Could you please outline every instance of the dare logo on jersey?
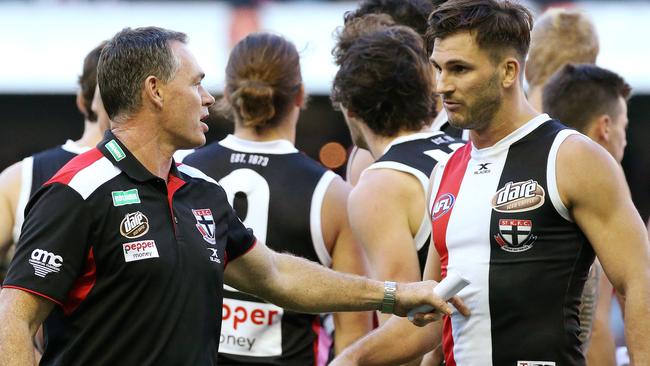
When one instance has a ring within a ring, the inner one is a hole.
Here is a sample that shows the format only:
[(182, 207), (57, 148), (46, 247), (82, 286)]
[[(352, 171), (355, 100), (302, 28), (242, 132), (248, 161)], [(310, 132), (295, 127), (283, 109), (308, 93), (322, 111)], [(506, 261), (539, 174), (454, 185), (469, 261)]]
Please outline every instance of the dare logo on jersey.
[(532, 220), (522, 219), (499, 219), (499, 233), (493, 237), (502, 250), (510, 252), (522, 252), (530, 249), (535, 241), (537, 236), (531, 235), (533, 225)]
[(212, 213), (210, 209), (192, 209), (192, 212), (197, 222), (196, 226), (198, 230), (201, 234), (204, 240), (210, 244), (215, 245), (216, 244), (215, 235), (215, 224)]
[(435, 202), (432, 208), (432, 214), (431, 218), (433, 222), (443, 216), (452, 209), (455, 201), (455, 197), (450, 193), (446, 193), (439, 196)]
[(139, 211), (135, 211), (137, 212), (128, 213), (121, 222), (120, 227), (120, 233), (125, 237), (131, 239), (140, 237), (146, 234), (149, 230), (149, 225), (148, 218), (144, 214)]
[(545, 200), (545, 192), (543, 188), (537, 181), (530, 180), (519, 182), (509, 182), (496, 192), (491, 201), (493, 209), (499, 212), (523, 212), (535, 209), (543, 205)]

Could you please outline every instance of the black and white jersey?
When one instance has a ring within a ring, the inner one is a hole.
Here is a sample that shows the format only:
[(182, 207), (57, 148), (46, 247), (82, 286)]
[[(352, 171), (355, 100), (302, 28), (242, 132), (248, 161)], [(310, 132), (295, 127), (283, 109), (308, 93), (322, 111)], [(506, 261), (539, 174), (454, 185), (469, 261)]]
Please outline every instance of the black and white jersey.
[[(374, 163), (366, 169), (391, 169), (410, 174), (416, 177), (422, 186), (425, 197), (429, 187), (429, 178), (434, 167), (440, 162), (446, 161), (452, 152), (464, 145), (464, 142), (447, 135), (440, 131), (435, 132), (422, 132), (396, 138), (386, 148), (383, 155)], [(426, 261), (430, 241), (431, 229), (428, 215), (425, 209), (420, 227), (414, 238), (414, 246), (417, 251), (421, 273), (423, 272)]]
[[(184, 163), (198, 168), (217, 181), (226, 191), (230, 202), (245, 225), (254, 229), (257, 237), (275, 251), (291, 253), (326, 266), (331, 266), (331, 259), (323, 239), (321, 227), (321, 208), (326, 190), (336, 175), (300, 152), (287, 140), (257, 142), (245, 140), (229, 135), (224, 139), (198, 150), (184, 159)], [(252, 296), (226, 287), (223, 309), (223, 324), (220, 336), (219, 365), (250, 364), (263, 365), (314, 365), (319, 352), (319, 343), (320, 323), (318, 315), (291, 312)]]
[(439, 165), (433, 182), (432, 200), (430, 204), (434, 245), (440, 257), (443, 278), (449, 272), (457, 272), (471, 283), (458, 294), (470, 308), (472, 315), (466, 318), (456, 312), (443, 320), (443, 346), (447, 366), (469, 366), (478, 365), (545, 366), (584, 365), (579, 339), (578, 305), (589, 268), (594, 258), (594, 251), (581, 230), (572, 220), (560, 197), (556, 180), (556, 163), (558, 148), (574, 132), (543, 113), (490, 147), (477, 149), (470, 143), (455, 152), (447, 162)]
[(18, 241), (21, 229), (24, 219), (24, 210), (28, 201), (41, 186), (47, 181), (61, 168), (68, 162), (77, 155), (90, 150), (90, 148), (80, 147), (73, 140), (68, 140), (65, 144), (40, 152), (22, 160), (21, 182), (21, 186), (18, 203), (16, 208), (13, 232), (14, 243)]

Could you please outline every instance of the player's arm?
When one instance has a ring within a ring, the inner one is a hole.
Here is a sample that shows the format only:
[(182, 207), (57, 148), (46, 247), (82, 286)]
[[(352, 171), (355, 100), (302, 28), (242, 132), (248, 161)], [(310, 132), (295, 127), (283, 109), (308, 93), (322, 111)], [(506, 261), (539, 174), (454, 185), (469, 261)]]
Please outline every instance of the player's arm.
[(558, 153), (556, 173), (560, 195), (575, 221), (590, 241), (609, 279), (614, 286), (625, 298), (626, 338), (634, 365), (643, 365), (650, 364), (650, 338), (645, 334), (650, 327), (650, 319), (647, 315), (650, 311), (650, 257), (648, 236), (643, 223), (632, 202), (621, 168), (605, 150), (585, 137), (576, 135), (568, 138), (561, 146)]
[[(602, 272), (598, 282), (598, 294), (593, 322), (593, 328), (591, 333), (591, 337), (586, 350), (586, 358), (588, 366), (612, 366), (616, 365), (615, 348), (615, 342), (610, 325), (610, 319), (611, 303), (613, 298), (612, 293), (612, 285)], [(594, 264), (600, 266), (599, 262)]]
[[(332, 269), (341, 272), (367, 276), (368, 272), (366, 256), (360, 245), (354, 239), (349, 224), (347, 212), (347, 203), (351, 186), (339, 178), (335, 178), (330, 184), (326, 193), (321, 211), (322, 230), (325, 243), (332, 257)], [(334, 314), (335, 334), (334, 344), (336, 355), (350, 344), (373, 329), (372, 312), (343, 312)]]
[(0, 293), (0, 365), (35, 365), (35, 355), (33, 341), (34, 336), (39, 327), (53, 308), (54, 303), (39, 296), (34, 295), (28, 292), (11, 288), (5, 288)]
[(18, 197), (20, 193), (22, 162), (18, 162), (4, 170), (0, 175), (0, 262), (4, 261), (7, 253), (13, 242), (13, 228), (15, 221), (15, 214)]
[[(331, 365), (336, 366), (366, 365), (370, 366), (377, 365), (392, 365), (407, 362), (432, 350), (440, 344), (442, 331), (440, 322), (435, 322), (420, 328), (414, 327), (404, 319), (392, 316), (384, 325), (356, 342), (342, 353)], [(433, 243), (429, 248), (424, 274), (424, 280), (440, 280), (441, 276), (440, 265), (440, 259)], [(456, 296), (454, 300), (461, 312), (468, 317), (469, 311)], [(430, 185), (426, 202), (430, 202), (431, 188)], [(433, 170), (431, 182), (436, 174), (437, 169)]]
[[(349, 196), (348, 207), (351, 228), (356, 240), (361, 243), (368, 256), (372, 278), (380, 280), (389, 280), (410, 282), (421, 280), (420, 267), (413, 238), (421, 223), (424, 211), (424, 193), (418, 180), (412, 175), (388, 169), (367, 170)], [(381, 324), (388, 319), (386, 315), (380, 317)], [(411, 219), (414, 215), (417, 219)]]

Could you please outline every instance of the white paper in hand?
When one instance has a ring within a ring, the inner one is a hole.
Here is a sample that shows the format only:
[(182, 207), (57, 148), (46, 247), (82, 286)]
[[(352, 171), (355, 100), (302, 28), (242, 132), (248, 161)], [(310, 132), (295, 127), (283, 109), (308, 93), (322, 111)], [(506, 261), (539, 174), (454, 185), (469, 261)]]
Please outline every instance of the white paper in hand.
[[(449, 272), (445, 278), (433, 289), (434, 294), (446, 301), (450, 299), (454, 296), (470, 283), (455, 272)], [(429, 305), (423, 305), (413, 309), (408, 312), (408, 320), (413, 321), (415, 313), (428, 313), (435, 309)]]

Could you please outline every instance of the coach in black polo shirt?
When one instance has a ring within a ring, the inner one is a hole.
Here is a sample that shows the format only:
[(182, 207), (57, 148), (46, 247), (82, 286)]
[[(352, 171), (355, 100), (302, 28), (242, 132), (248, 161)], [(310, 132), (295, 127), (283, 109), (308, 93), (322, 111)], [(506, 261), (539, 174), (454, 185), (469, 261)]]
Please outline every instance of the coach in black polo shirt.
[[(244, 228), (233, 212), (221, 187), (196, 169), (174, 164), (172, 156), (176, 150), (204, 145), (208, 107), (215, 101), (200, 84), (204, 75), (185, 43), (185, 34), (157, 28), (123, 29), (108, 43), (102, 53), (98, 68), (98, 82), (105, 107), (114, 126), (97, 148), (75, 158), (42, 187), (28, 205), (23, 232), (0, 297), (0, 365), (33, 365), (32, 336), (44, 321), (46, 344), (42, 365), (211, 365), (211, 354), (218, 349), (223, 282), (287, 308), (307, 312), (380, 310), (404, 316), (409, 308), (427, 303), (449, 314), (451, 308), (430, 291), (435, 282), (406, 284), (383, 283), (334, 272), (302, 259), (270, 251), (263, 243), (257, 243), (251, 231)], [(432, 322), (439, 314), (418, 315), (418, 323)], [(465, 313), (461, 303), (455, 303)]]

